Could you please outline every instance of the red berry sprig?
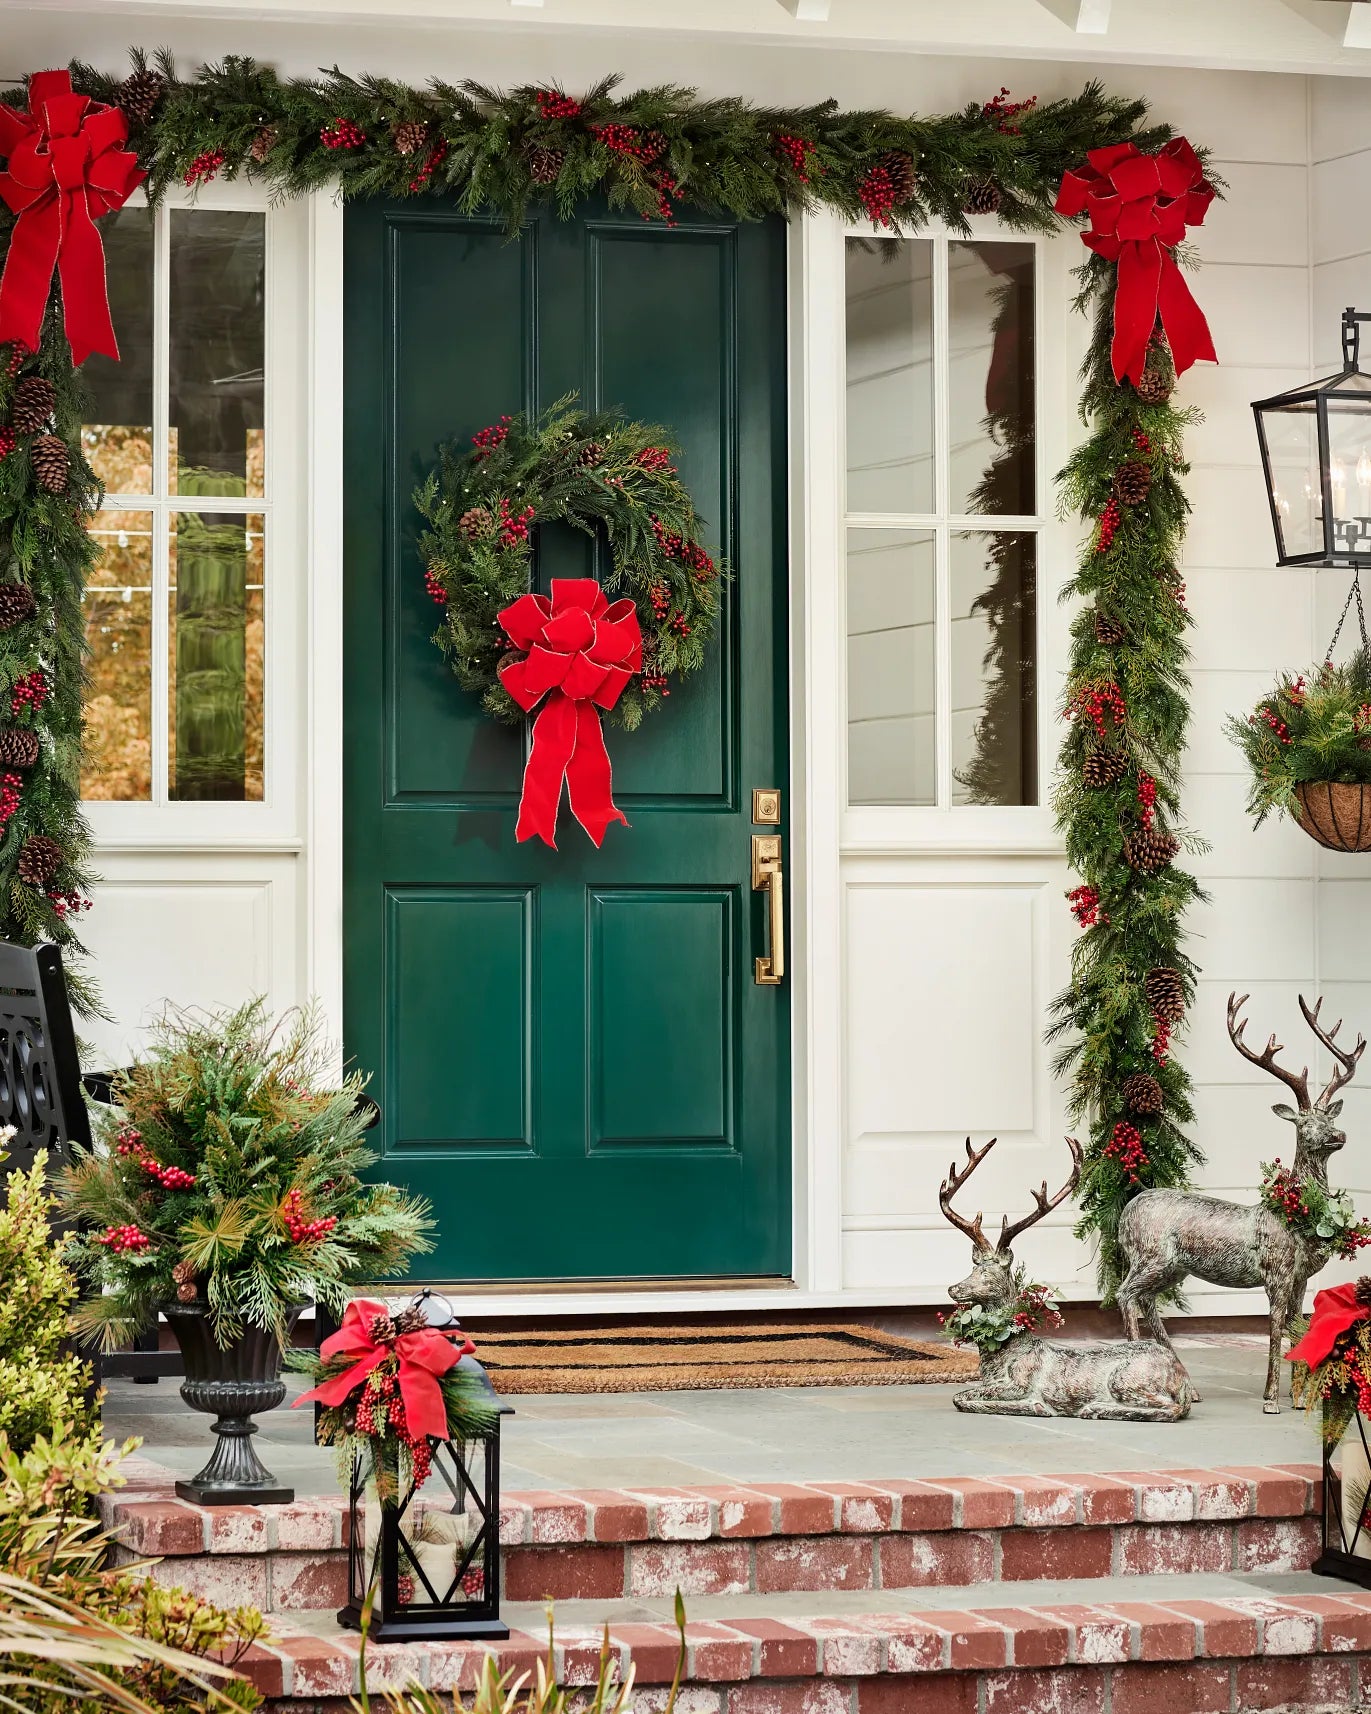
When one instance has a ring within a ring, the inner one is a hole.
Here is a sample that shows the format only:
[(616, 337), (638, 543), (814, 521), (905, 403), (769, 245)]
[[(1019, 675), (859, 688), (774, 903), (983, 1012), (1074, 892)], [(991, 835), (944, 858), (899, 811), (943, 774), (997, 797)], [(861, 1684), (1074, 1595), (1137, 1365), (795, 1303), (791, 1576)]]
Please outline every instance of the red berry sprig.
[(132, 1125), (124, 1124), (119, 1127), (115, 1134), (116, 1153), (122, 1157), (140, 1155), (144, 1148), (139, 1130)]
[(1111, 548), (1121, 517), (1121, 508), (1117, 497), (1111, 496), (1100, 516), (1096, 549), (1096, 553), (1105, 553)]
[(1154, 1016), (1154, 1031), (1150, 1050), (1153, 1060), (1159, 1065), (1167, 1063), (1173, 1026), (1171, 1021)]
[(1101, 896), (1097, 889), (1090, 885), (1083, 885), (1068, 892), (1067, 896), (1069, 907), (1080, 927), (1086, 928), (1109, 923), (1109, 916), (1101, 907)]
[(23, 782), (22, 775), (8, 770), (0, 778), (0, 832), (1, 834), (20, 805)]
[(461, 1582), (462, 1591), (469, 1599), (478, 1600), (484, 1596), (485, 1583), (483, 1570), (479, 1568), (471, 1568), (463, 1576)]
[(74, 891), (59, 892), (50, 892), (46, 895), (56, 915), (64, 920), (69, 916), (74, 916), (92, 908), (92, 900)]
[(1155, 817), (1155, 806), (1157, 795), (1157, 781), (1146, 772), (1139, 772), (1137, 784), (1137, 800), (1139, 807), (1139, 821), (1144, 828), (1152, 828)]
[(426, 591), (434, 602), (444, 606), (448, 600), (448, 595), (440, 581), (436, 578), (431, 569), (425, 569), (425, 583)]
[(1142, 430), (1135, 427), (1131, 432), (1131, 437), (1136, 450), (1142, 454), (1147, 455), (1152, 451), (1150, 439)]
[[(671, 606), (671, 594), (667, 585), (659, 579), (649, 585), (648, 594), (655, 618), (660, 622), (666, 618)], [(646, 674), (643, 679), (646, 683)]]
[(1116, 726), (1123, 726), (1126, 719), (1126, 708), (1121, 691), (1116, 683), (1110, 682), (1100, 686), (1082, 687), (1068, 710), (1068, 717), (1089, 720), (1099, 739), (1105, 739), (1107, 714)]
[(667, 138), (658, 130), (643, 132), (634, 127), (616, 123), (590, 126), (592, 136), (613, 153), (627, 156), (646, 164), (656, 161), (667, 151)]
[(477, 432), (472, 438), (473, 446), (477, 449), (474, 456), (478, 461), (489, 457), (507, 438), (512, 418), (507, 414), (501, 417), (498, 424), (488, 426)]
[(18, 715), (31, 708), (35, 713), (41, 710), (48, 699), (50, 687), (47, 677), (41, 669), (35, 669), (15, 682), (11, 696), (11, 714)]
[(95, 1243), (105, 1247), (113, 1254), (130, 1253), (140, 1253), (147, 1250), (151, 1244), (151, 1238), (132, 1223), (108, 1227), (105, 1233), (95, 1238)]
[(196, 1182), (196, 1176), (179, 1167), (162, 1165), (144, 1152), (141, 1156), (141, 1165), (149, 1177), (166, 1189), (178, 1190), (192, 1188)]
[(1126, 1121), (1119, 1121), (1115, 1126), (1109, 1141), (1104, 1150), (1105, 1155), (1116, 1160), (1132, 1185), (1141, 1185), (1140, 1171), (1149, 1165), (1150, 1161), (1144, 1147), (1141, 1134), (1137, 1127)]
[(810, 155), (815, 151), (816, 145), (809, 139), (786, 133), (780, 133), (774, 139), (775, 150), (787, 163), (800, 182), (809, 183), (808, 167)]
[(365, 132), (349, 118), (340, 116), (321, 128), (319, 135), (321, 143), (328, 149), (333, 151), (354, 149), (362, 146), (367, 140)]
[(678, 611), (673, 613), (669, 622), (670, 629), (678, 635), (683, 637), (691, 634), (692, 627), (688, 622), (684, 614)]
[(675, 468), (671, 463), (671, 454), (668, 448), (660, 447), (650, 447), (642, 450), (636, 457), (634, 461), (637, 466), (649, 471), (664, 471), (670, 474), (675, 474)]
[(1371, 703), (1365, 703), (1358, 708), (1353, 717), (1354, 730), (1361, 735), (1371, 730)]
[[(650, 174), (650, 183), (658, 194), (656, 214), (668, 227), (676, 225), (675, 209), (671, 199), (678, 193), (678, 182), (665, 168), (657, 168)], [(652, 217), (651, 212), (643, 211), (642, 218), (649, 221)]]
[(15, 430), (7, 426), (2, 426), (0, 430), (0, 458), (6, 457), (13, 451), (16, 444)]
[(1022, 129), (1011, 122), (1018, 116), (1034, 107), (1038, 99), (1036, 95), (1019, 102), (1009, 101), (1009, 88), (1002, 86), (999, 94), (983, 105), (982, 117), (995, 122), (995, 128), (1000, 132), (1011, 135), (1019, 135)]
[(535, 517), (535, 509), (529, 504), (520, 514), (514, 514), (509, 500), (503, 497), (499, 503), (497, 523), (500, 531), (498, 541), (500, 548), (512, 548), (529, 540), (529, 526)]
[(866, 172), (857, 189), (862, 208), (874, 227), (887, 229), (892, 223), (890, 217), (896, 201), (894, 184), (890, 174), (883, 166), (875, 165)]
[(1297, 709), (1303, 708), (1307, 694), (1305, 677), (1302, 675), (1283, 690), (1282, 694), (1291, 705)]
[(579, 102), (557, 90), (539, 90), (534, 94), (539, 110), (539, 117), (543, 120), (560, 120), (578, 117), (582, 112), (582, 107)]
[(303, 1212), (303, 1198), (300, 1191), (292, 1190), (287, 1194), (282, 1206), (282, 1217), (292, 1242), (299, 1245), (315, 1242), (327, 1236), (337, 1226), (337, 1217), (327, 1216), (310, 1221), (306, 1219)]
[(1276, 712), (1266, 705), (1262, 705), (1255, 714), (1249, 717), (1250, 723), (1256, 723), (1260, 720), (1267, 724), (1280, 743), (1288, 745), (1291, 741), (1289, 729), (1286, 723)]
[(424, 164), (416, 176), (409, 182), (408, 191), (413, 193), (421, 190), (428, 184), (437, 168), (447, 156), (448, 150), (446, 141), (440, 139), (430, 151)]
[(193, 160), (183, 176), (183, 182), (186, 186), (191, 187), (210, 182), (216, 177), (226, 158), (225, 153), (218, 149), (202, 151)]

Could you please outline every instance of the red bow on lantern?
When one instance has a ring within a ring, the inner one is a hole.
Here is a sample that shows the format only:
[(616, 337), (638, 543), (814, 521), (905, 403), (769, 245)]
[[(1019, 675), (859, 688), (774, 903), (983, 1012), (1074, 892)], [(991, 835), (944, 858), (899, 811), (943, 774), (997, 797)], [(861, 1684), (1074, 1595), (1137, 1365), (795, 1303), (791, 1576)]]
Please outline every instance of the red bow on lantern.
[(389, 1318), (387, 1304), (376, 1300), (354, 1299), (347, 1306), (340, 1329), (320, 1344), (320, 1356), (326, 1360), (341, 1356), (357, 1358), (352, 1367), (295, 1399), (294, 1406), (316, 1401), (327, 1406), (340, 1406), (393, 1351), (398, 1359), (398, 1381), (408, 1432), (414, 1440), (424, 1435), (448, 1439), (447, 1413), (438, 1378), (456, 1365), (462, 1356), (475, 1350), (474, 1344), (459, 1331), (449, 1333), (431, 1327), (400, 1334), (392, 1341), (376, 1341), (370, 1330), (376, 1318)]
[(551, 598), (526, 593), (497, 616), (515, 648), (528, 651), (525, 657), (498, 669), (500, 680), (514, 701), (529, 713), (545, 694), (548, 698), (534, 724), (532, 746), (525, 770), (516, 833), (519, 842), (536, 835), (553, 848), (563, 779), (572, 813), (598, 848), (611, 821), (628, 822), (613, 802), (611, 769), (599, 713), (613, 707), (631, 676), (642, 669), (642, 639), (634, 602), (626, 597), (610, 604), (595, 579), (552, 579)]
[(1179, 374), (1200, 359), (1217, 360), (1207, 322), (1182, 275), (1173, 253), (1189, 226), (1200, 226), (1216, 193), (1204, 177), (1199, 157), (1184, 138), (1175, 138), (1154, 155), (1144, 155), (1130, 142), (1090, 151), (1085, 169), (1065, 173), (1054, 207), (1066, 217), (1088, 212), (1091, 227), (1081, 235), (1085, 245), (1118, 266), (1111, 364), (1116, 381), (1141, 379), (1148, 345), (1159, 315)]
[(104, 248), (93, 220), (120, 207), (146, 176), (138, 167), (136, 155), (121, 148), (128, 138), (127, 120), (119, 109), (73, 93), (67, 71), (44, 71), (30, 77), (28, 113), (0, 104), (0, 157), (8, 160), (8, 170), (0, 174), (0, 195), (17, 218), (0, 284), (0, 341), (15, 341), (36, 352), (54, 270), (60, 275), (65, 327), (75, 365), (80, 365), (93, 350), (118, 358), (107, 293)]
[(1316, 1295), (1310, 1323), (1302, 1338), (1287, 1354), (1287, 1361), (1302, 1363), (1312, 1367), (1322, 1362), (1331, 1354), (1339, 1337), (1359, 1321), (1371, 1315), (1371, 1307), (1358, 1301), (1356, 1285), (1350, 1283), (1319, 1291)]

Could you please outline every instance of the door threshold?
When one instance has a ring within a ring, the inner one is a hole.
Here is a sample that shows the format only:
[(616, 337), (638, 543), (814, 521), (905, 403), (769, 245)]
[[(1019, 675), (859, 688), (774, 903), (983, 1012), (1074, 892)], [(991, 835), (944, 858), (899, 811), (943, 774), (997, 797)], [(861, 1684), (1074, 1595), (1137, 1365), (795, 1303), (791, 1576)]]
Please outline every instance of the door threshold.
[(514, 1295), (602, 1296), (607, 1293), (630, 1293), (635, 1294), (698, 1292), (793, 1292), (796, 1288), (793, 1278), (778, 1276), (723, 1276), (644, 1279), (624, 1276), (605, 1276), (575, 1280), (468, 1280), (444, 1283), (416, 1282), (435, 1292), (464, 1298)]

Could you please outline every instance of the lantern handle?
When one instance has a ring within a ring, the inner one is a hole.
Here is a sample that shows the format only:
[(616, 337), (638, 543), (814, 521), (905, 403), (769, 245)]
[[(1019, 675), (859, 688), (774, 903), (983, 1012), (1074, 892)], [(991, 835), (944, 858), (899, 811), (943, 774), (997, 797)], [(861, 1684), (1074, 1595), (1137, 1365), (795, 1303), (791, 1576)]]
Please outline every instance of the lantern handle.
[(1357, 372), (1359, 368), (1360, 323), (1371, 322), (1371, 312), (1360, 312), (1353, 306), (1347, 306), (1342, 315), (1341, 338), (1345, 374)]

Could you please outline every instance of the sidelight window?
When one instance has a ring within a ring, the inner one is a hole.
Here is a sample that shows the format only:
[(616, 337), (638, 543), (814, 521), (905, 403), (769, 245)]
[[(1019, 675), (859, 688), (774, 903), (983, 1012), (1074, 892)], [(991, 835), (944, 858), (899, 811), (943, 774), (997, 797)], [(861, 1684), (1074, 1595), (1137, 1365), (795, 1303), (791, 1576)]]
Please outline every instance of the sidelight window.
[(1033, 241), (937, 236), (902, 238), (852, 235), (845, 238), (844, 465), (843, 531), (846, 566), (848, 803), (943, 808), (1039, 804), (1039, 543), (1045, 499), (1037, 432), (1038, 247)]

